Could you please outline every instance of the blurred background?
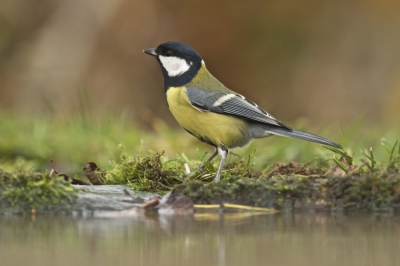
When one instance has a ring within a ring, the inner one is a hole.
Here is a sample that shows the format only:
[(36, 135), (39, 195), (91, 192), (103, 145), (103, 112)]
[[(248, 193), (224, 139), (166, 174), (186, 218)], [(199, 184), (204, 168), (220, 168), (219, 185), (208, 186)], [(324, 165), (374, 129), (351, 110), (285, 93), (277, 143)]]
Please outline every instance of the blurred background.
[[(107, 161), (119, 143), (138, 148), (140, 139), (156, 150), (164, 149), (171, 153), (192, 150), (200, 144), (181, 130), (183, 138), (169, 130), (178, 126), (167, 108), (160, 68), (155, 59), (143, 54), (142, 50), (172, 40), (189, 44), (203, 57), (209, 70), (228, 87), (255, 101), (273, 115), (287, 124), (320, 134), (345, 145), (351, 142), (353, 151), (369, 147), (373, 141), (360, 142), (366, 135), (377, 144), (382, 136), (394, 141), (398, 139), (398, 130), (388, 136), (385, 132), (400, 124), (400, 2), (369, 0), (337, 1), (333, 0), (237, 1), (189, 0), (185, 1), (129, 0), (100, 1), (96, 0), (37, 0), (33, 1), (13, 0), (0, 0), (0, 157), (32, 159), (41, 158), (42, 165), (52, 157), (83, 163), (87, 160)], [(321, 150), (320, 146), (296, 141), (296, 145), (289, 145), (291, 140), (284, 140), (271, 152), (262, 153), (264, 159), (273, 154), (285, 154), (278, 158), (297, 159), (306, 152), (295, 148), (305, 145)], [(74, 119), (66, 123), (41, 118), (60, 114)], [(96, 118), (105, 119), (100, 126), (87, 121)], [(143, 132), (160, 132), (151, 139), (149, 134)], [(364, 125), (351, 128), (355, 121)], [(315, 156), (316, 152), (308, 152), (309, 158)], [(160, 143), (160, 136), (169, 140)], [(376, 135), (370, 133), (378, 128)], [(353, 141), (360, 141), (358, 147)]]
[(66, 112), (79, 110), (85, 107), (82, 99), (90, 99), (91, 109), (94, 113), (131, 110), (140, 123), (151, 124), (154, 119), (160, 118), (172, 125), (176, 125), (168, 111), (164, 96), (162, 75), (156, 60), (143, 54), (142, 50), (170, 40), (185, 42), (197, 50), (202, 56), (211, 72), (227, 86), (253, 99), (279, 119), (289, 122), (300, 117), (308, 117), (313, 123), (324, 124), (333, 121), (350, 121), (363, 117), (372, 123), (400, 121), (400, 33), (400, 1), (357, 0), (349, 1), (318, 0), (252, 1), (162, 1), (150, 0), (146, 1), (124, 0), (105, 1), (91, 0), (38, 0), (34, 1), (12, 0), (1, 0), (0, 6), (0, 105), (2, 110), (16, 110), (26, 112)]

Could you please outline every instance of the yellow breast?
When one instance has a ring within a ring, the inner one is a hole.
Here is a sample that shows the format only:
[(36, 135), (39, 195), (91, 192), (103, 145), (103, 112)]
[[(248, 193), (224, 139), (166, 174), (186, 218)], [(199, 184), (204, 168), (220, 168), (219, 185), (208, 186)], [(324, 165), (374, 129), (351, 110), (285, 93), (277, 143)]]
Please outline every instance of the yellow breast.
[(237, 117), (209, 112), (205, 112), (198, 110), (191, 105), (186, 93), (184, 87), (172, 87), (167, 90), (166, 96), (170, 111), (181, 126), (195, 136), (201, 140), (214, 145), (223, 145), (230, 148), (246, 145), (249, 139), (246, 129), (246, 121)]

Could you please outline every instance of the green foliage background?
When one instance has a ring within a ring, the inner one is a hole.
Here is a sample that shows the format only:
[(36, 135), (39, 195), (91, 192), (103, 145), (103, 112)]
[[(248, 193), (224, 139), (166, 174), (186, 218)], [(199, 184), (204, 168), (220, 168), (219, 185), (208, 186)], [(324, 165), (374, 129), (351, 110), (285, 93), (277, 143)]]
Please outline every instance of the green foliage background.
[[(82, 168), (88, 161), (96, 162), (99, 167), (107, 169), (112, 168), (111, 160), (119, 164), (121, 152), (118, 147), (121, 143), (124, 147), (124, 153), (128, 156), (144, 156), (150, 151), (157, 152), (166, 151), (161, 158), (162, 162), (173, 159), (198, 165), (213, 151), (212, 147), (202, 143), (181, 129), (173, 129), (161, 122), (151, 131), (142, 128), (133, 123), (133, 118), (129, 116), (110, 114), (100, 117), (86, 117), (82, 115), (70, 116), (40, 116), (18, 115), (9, 113), (0, 117), (0, 168), (7, 171), (21, 169), (37, 171), (50, 170), (50, 159), (54, 159), (57, 171), (73, 176), (85, 179)], [(294, 128), (322, 135), (343, 145), (345, 151), (353, 157), (356, 164), (367, 157), (360, 151), (368, 152), (371, 147), (377, 162), (388, 163), (390, 156), (385, 147), (390, 149), (399, 138), (399, 129), (394, 126), (387, 127), (381, 126), (370, 126), (359, 121), (348, 125), (332, 124), (319, 128), (313, 127), (305, 120), (292, 124)], [(334, 153), (317, 144), (304, 141), (279, 137), (272, 137), (255, 141), (247, 147), (233, 150), (228, 160), (233, 161), (237, 160), (235, 154), (252, 156), (252, 164), (256, 170), (261, 171), (266, 170), (273, 163), (282, 163), (292, 161), (303, 163), (314, 161), (315, 165), (326, 166), (335, 164), (331, 160)], [(214, 163), (218, 163), (218, 159), (214, 159)]]

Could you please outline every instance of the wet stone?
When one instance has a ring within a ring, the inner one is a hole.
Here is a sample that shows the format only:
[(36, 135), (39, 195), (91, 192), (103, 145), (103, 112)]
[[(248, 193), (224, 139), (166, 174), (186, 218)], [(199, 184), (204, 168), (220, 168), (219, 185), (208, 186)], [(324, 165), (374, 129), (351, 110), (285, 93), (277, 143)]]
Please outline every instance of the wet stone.
[[(140, 206), (144, 202), (149, 201), (150, 199), (158, 196), (158, 194), (146, 192), (135, 192), (126, 186), (120, 185), (113, 185), (91, 186), (83, 186), (77, 185), (73, 187), (78, 189), (80, 192), (77, 199), (72, 207), (72, 211), (75, 213), (83, 212), (106, 211), (118, 211), (134, 207)], [(124, 190), (129, 192), (130, 196), (125, 195)]]

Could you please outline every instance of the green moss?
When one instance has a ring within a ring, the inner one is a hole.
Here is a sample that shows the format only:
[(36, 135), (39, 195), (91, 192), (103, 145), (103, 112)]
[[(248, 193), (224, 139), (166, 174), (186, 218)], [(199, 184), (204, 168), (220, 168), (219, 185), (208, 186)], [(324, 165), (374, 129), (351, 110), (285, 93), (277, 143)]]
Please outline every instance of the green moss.
[(184, 162), (179, 159), (168, 160), (162, 157), (165, 152), (152, 152), (146, 155), (132, 156), (127, 155), (124, 151), (124, 147), (120, 145), (121, 154), (120, 157), (120, 162), (110, 161), (111, 169), (107, 170), (102, 180), (102, 184), (129, 184), (134, 190), (139, 191), (164, 192), (173, 188), (173, 186), (182, 182), (182, 178), (178, 178), (183, 171), (183, 166)]
[(182, 194), (189, 196), (196, 204), (212, 204), (224, 202), (237, 203), (254, 206), (271, 207), (282, 209), (321, 209), (344, 210), (351, 209), (374, 210), (391, 210), (400, 209), (400, 168), (382, 168), (369, 172), (356, 171), (344, 176), (332, 175), (303, 175), (290, 173), (282, 175), (278, 174), (271, 176), (263, 175), (256, 179), (252, 179), (233, 176), (224, 179), (217, 183), (205, 184), (196, 180), (187, 180), (176, 188), (178, 191), (177, 195)]
[(188, 196), (198, 204), (208, 204), (225, 202), (236, 203), (254, 206), (271, 207), (280, 207), (290, 201), (294, 202), (296, 199), (312, 197), (316, 192), (317, 188), (312, 185), (314, 178), (295, 175), (288, 175), (284, 176), (276, 176), (272, 178), (264, 179), (265, 178), (256, 179), (244, 178), (236, 176), (232, 176), (224, 179), (217, 183), (204, 184), (198, 181), (192, 180), (188, 180), (177, 188), (178, 191)]
[(327, 177), (326, 188), (326, 198), (332, 207), (340, 210), (354, 208), (375, 210), (396, 209), (400, 209), (400, 168), (385, 168), (383, 167), (372, 172), (366, 172), (362, 173), (358, 172), (352, 173), (342, 177), (333, 176)]
[[(212, 182), (219, 162), (218, 160), (206, 164), (204, 171), (195, 173), (185, 178), (180, 178), (184, 172), (183, 165), (185, 161), (180, 158), (171, 160), (163, 157), (163, 152), (159, 153), (152, 152), (148, 154), (134, 157), (129, 156), (121, 149), (120, 163), (112, 162), (112, 169), (106, 172), (104, 183), (111, 184), (129, 183), (135, 189), (163, 193), (175, 187), (178, 193), (175, 195), (187, 195), (197, 204), (209, 204), (225, 202), (284, 209), (302, 208), (307, 209), (327, 209), (344, 210), (353, 208), (374, 210), (395, 209), (400, 208), (400, 170), (398, 154), (392, 154), (389, 164), (377, 163), (372, 167), (364, 163), (358, 167), (354, 165), (351, 157), (347, 155), (336, 160), (339, 164), (330, 169), (321, 167), (318, 161), (302, 164), (292, 162), (285, 164), (273, 164), (263, 173), (253, 170), (252, 156), (232, 156), (230, 161), (224, 165), (221, 182), (217, 183)], [(189, 163), (193, 169), (197, 169), (201, 162)]]
[(0, 170), (0, 210), (12, 210), (13, 212), (26, 211), (48, 211), (52, 210), (60, 211), (69, 209), (76, 198), (77, 192), (68, 181), (65, 181), (63, 177), (51, 177), (49, 173), (35, 173), (24, 171), (17, 171), (9, 173)]
[[(160, 152), (150, 152), (146, 154), (142, 153), (136, 156), (129, 156), (125, 151), (124, 146), (120, 145), (120, 162), (110, 161), (111, 168), (104, 171), (105, 174), (100, 175), (102, 184), (129, 184), (135, 191), (148, 191), (160, 193), (164, 193), (172, 189), (176, 185), (181, 184), (185, 179), (198, 180), (202, 182), (206, 182), (214, 180), (219, 163), (219, 159), (206, 164), (202, 171), (198, 171), (202, 161), (190, 161), (183, 156), (173, 159), (169, 159), (164, 156), (164, 151)], [(251, 155), (247, 156), (238, 156), (236, 155), (232, 161), (225, 164), (221, 177), (225, 179), (234, 176), (239, 176), (247, 178), (259, 177), (261, 173), (253, 170), (251, 162)], [(189, 167), (193, 171), (190, 176), (186, 176), (184, 164), (187, 163)]]

